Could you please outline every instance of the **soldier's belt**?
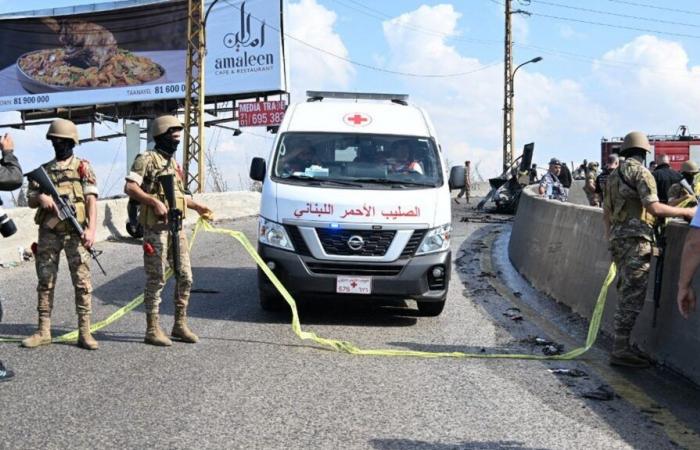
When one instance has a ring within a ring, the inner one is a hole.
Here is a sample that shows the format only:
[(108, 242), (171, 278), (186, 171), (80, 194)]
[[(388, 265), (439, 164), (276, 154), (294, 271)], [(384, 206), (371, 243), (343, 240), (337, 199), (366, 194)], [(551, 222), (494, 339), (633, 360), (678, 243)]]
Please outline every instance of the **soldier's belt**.
[[(387, 356), (433, 358), (469, 358), (492, 359), (563, 360), (571, 360), (584, 354), (594, 345), (599, 331), (606, 300), (608, 289), (616, 275), (616, 266), (612, 262), (599, 294), (590, 321), (587, 338), (583, 346), (563, 354), (550, 356), (527, 354), (515, 354), (503, 353), (499, 354), (454, 352), (433, 352), (392, 349), (369, 349), (361, 348), (350, 342), (320, 337), (314, 333), (302, 329), (295, 300), (275, 275), (267, 266), (258, 253), (253, 245), (242, 232), (233, 230), (216, 227), (200, 218), (196, 225), (189, 245), (191, 249), (200, 230), (227, 235), (233, 238), (239, 242), (287, 302), (292, 312), (291, 328), (298, 338), (316, 343), (324, 348), (355, 355), (372, 356)], [(140, 305), (144, 300), (143, 293), (105, 319), (92, 325), (90, 331), (95, 332), (113, 323)], [(53, 342), (75, 342), (78, 337), (78, 330), (53, 338)], [(22, 339), (11, 337), (0, 337), (0, 342), (20, 342)], [(166, 280), (172, 276), (173, 272), (169, 269), (166, 273)]]

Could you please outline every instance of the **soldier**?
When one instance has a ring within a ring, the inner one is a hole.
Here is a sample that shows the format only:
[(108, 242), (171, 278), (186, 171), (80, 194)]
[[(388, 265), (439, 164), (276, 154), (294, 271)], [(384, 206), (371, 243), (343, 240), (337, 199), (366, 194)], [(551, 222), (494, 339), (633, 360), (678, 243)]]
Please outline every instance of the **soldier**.
[(645, 134), (638, 132), (630, 132), (625, 138), (619, 154), (627, 158), (608, 176), (604, 197), (604, 217), (606, 236), (609, 240), (612, 258), (618, 269), (619, 278), (617, 287), (619, 301), (614, 320), (615, 335), (609, 364), (629, 367), (640, 368), (648, 367), (649, 361), (631, 349), (630, 336), (637, 317), (643, 306), (646, 295), (652, 251), (654, 217), (680, 217), (690, 220), (695, 212), (695, 208), (688, 209), (673, 207), (663, 204), (659, 200), (653, 175), (644, 166), (645, 155), (651, 152), (651, 147)]
[(91, 248), (95, 240), (97, 217), (96, 203), (98, 195), (95, 175), (88, 161), (79, 158), (73, 154), (74, 147), (79, 144), (78, 132), (74, 123), (68, 120), (56, 119), (51, 123), (46, 138), (51, 141), (55, 151), (55, 158), (43, 166), (58, 192), (74, 205), (77, 220), (84, 228), (84, 234), (80, 237), (66, 220), (61, 221), (57, 216), (58, 210), (51, 196), (41, 193), (35, 183), (29, 183), (27, 198), (30, 208), (39, 208), (35, 216), (35, 221), (39, 226), (39, 233), (36, 257), (36, 267), (38, 279), (38, 331), (22, 341), (22, 346), (29, 348), (51, 344), (50, 319), (53, 306), (55, 284), (61, 250), (65, 250), (71, 276), (74, 285), (76, 309), (79, 319), (79, 333), (78, 346), (94, 351), (99, 345), (90, 333), (91, 296), (92, 289), (89, 262), (91, 258), (87, 249)]
[(599, 167), (597, 162), (589, 162), (585, 174), (585, 179), (583, 189), (585, 193), (590, 206), (598, 206), (598, 202), (595, 193), (595, 182), (598, 175), (598, 167)]
[(469, 204), (470, 200), (471, 182), (471, 178), (470, 174), (471, 170), (470, 165), (470, 161), (465, 161), (464, 166), (465, 164), (465, 183), (455, 199), (454, 198), (455, 203), (459, 203), (458, 199), (464, 196), (466, 199), (466, 203)]
[[(692, 188), (696, 194), (700, 193), (700, 180), (698, 176), (700, 170), (698, 166), (695, 162), (689, 160), (683, 163), (681, 169), (681, 175), (688, 183)], [(695, 206), (697, 203), (695, 199), (683, 188), (680, 182), (672, 184), (668, 191), (668, 205), (675, 206), (686, 200), (690, 200), (689, 206)]]
[[(147, 277), (144, 294), (147, 316), (147, 326), (144, 342), (151, 345), (162, 346), (171, 346), (172, 342), (161, 329), (159, 323), (159, 308), (161, 293), (165, 284), (165, 273), (168, 265), (173, 266), (173, 257), (168, 233), (166, 200), (164, 191), (158, 180), (160, 175), (173, 175), (176, 179), (176, 207), (185, 215), (187, 208), (193, 209), (203, 216), (211, 215), (209, 208), (197, 202), (187, 195), (179, 166), (173, 157), (178, 147), (183, 126), (176, 117), (168, 115), (157, 117), (152, 123), (151, 132), (155, 142), (155, 149), (137, 156), (126, 179), (125, 192), (131, 199), (138, 201), (141, 205), (139, 220), (144, 229), (144, 265)], [(186, 315), (192, 282), (192, 276), (187, 238), (183, 229), (179, 231), (180, 271), (176, 275), (175, 298), (175, 322), (170, 336), (190, 344), (198, 342), (198, 338), (187, 326)]]

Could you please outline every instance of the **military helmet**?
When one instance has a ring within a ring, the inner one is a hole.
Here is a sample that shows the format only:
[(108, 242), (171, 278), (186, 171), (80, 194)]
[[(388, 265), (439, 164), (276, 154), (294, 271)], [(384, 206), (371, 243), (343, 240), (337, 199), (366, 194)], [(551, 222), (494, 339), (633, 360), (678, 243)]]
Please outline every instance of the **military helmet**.
[(168, 130), (172, 129), (176, 129), (181, 130), (184, 128), (180, 121), (179, 121), (177, 117), (170, 115), (163, 115), (158, 117), (152, 122), (151, 127), (151, 136), (156, 137), (165, 134)]
[(79, 138), (77, 128), (73, 122), (69, 120), (59, 118), (52, 121), (46, 135), (46, 139), (57, 138), (70, 139), (74, 141), (77, 146), (79, 143)]
[(681, 172), (695, 174), (693, 173), (698, 173), (700, 170), (698, 166), (695, 162), (688, 160), (682, 164), (681, 171)]
[(647, 137), (644, 133), (637, 131), (629, 132), (625, 137), (620, 150), (621, 155), (622, 153), (632, 149), (640, 149), (645, 151), (650, 154), (652, 149)]

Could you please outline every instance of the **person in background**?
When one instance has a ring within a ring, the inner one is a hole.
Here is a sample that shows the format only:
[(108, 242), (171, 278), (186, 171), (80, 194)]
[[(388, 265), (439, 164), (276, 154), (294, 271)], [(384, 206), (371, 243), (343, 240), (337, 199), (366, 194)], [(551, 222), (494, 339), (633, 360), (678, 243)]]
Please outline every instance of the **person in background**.
[(568, 190), (571, 187), (573, 180), (571, 172), (566, 163), (561, 163), (561, 169), (559, 179), (562, 185), (566, 189), (568, 197)]
[(454, 198), (455, 203), (459, 203), (458, 199), (465, 196), (467, 205), (469, 204), (470, 196), (471, 184), (471, 180), (470, 171), (471, 173), (470, 165), (470, 161), (465, 161), (465, 184), (455, 199)]
[(532, 184), (536, 183), (538, 180), (537, 170), (537, 166), (534, 162), (530, 168), (529, 175), (529, 183)]
[[(685, 206), (693, 206), (697, 205), (696, 199), (687, 192), (682, 186), (680, 182), (673, 184), (668, 191), (668, 204), (672, 206), (676, 206), (683, 202), (687, 202)], [(681, 175), (688, 183), (694, 191), (696, 195), (700, 194), (700, 180), (698, 176), (699, 169), (697, 164), (692, 161), (687, 161), (683, 163), (681, 170)]]
[(656, 161), (651, 161), (648, 167), (649, 171), (653, 172), (656, 169), (657, 165)]
[(670, 167), (669, 162), (669, 155), (658, 155), (656, 159), (656, 167), (652, 173), (656, 182), (659, 200), (661, 203), (668, 204), (668, 191), (674, 183), (679, 183), (683, 177), (682, 175)]
[(589, 162), (587, 166), (584, 184), (583, 189), (585, 193), (588, 200), (590, 206), (598, 206), (597, 198), (595, 192), (595, 181), (598, 175), (598, 162)]
[(644, 304), (647, 291), (652, 253), (653, 227), (657, 218), (679, 217), (691, 220), (695, 214), (695, 208), (682, 208), (672, 207), (660, 202), (656, 190), (656, 183), (652, 175), (644, 165), (645, 156), (652, 151), (646, 134), (639, 132), (631, 132), (626, 135), (620, 151), (627, 159), (608, 178), (605, 191), (604, 210), (605, 235), (608, 240), (612, 258), (617, 268), (619, 278), (617, 286), (618, 302), (614, 317), (614, 339), (609, 361), (611, 365), (635, 368), (644, 368), (649, 366), (649, 360), (636, 352), (631, 346), (630, 337), (638, 316)]
[(568, 198), (568, 192), (562, 185), (559, 176), (561, 172), (562, 166), (561, 162), (556, 158), (552, 158), (549, 163), (549, 170), (541, 179), (539, 183), (539, 194), (546, 198), (558, 200), (566, 202)]
[[(21, 167), (14, 153), (14, 144), (10, 134), (6, 134), (0, 138), (0, 150), (2, 157), (0, 160), (0, 191), (11, 191), (20, 188), (22, 184), (23, 176)], [(0, 381), (8, 381), (14, 377), (14, 372), (6, 367), (0, 360)], [(2, 306), (0, 303), (0, 322), (2, 319)], [(0, 198), (0, 205), (2, 205), (2, 201)]]
[(607, 163), (604, 168), (602, 172), (598, 176), (595, 181), (595, 190), (597, 206), (603, 207), (604, 195), (605, 187), (609, 176), (619, 165), (619, 158), (617, 154), (612, 154), (608, 156)]

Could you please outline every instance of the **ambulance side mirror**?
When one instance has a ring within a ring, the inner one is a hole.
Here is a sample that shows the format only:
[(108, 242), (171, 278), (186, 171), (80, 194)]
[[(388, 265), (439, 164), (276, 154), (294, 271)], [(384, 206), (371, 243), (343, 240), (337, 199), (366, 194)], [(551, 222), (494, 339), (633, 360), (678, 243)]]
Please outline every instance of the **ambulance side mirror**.
[(449, 190), (459, 189), (463, 188), (465, 185), (466, 171), (464, 166), (452, 166), (449, 179)]
[(258, 157), (254, 157), (251, 163), (250, 171), (249, 175), (252, 180), (261, 182), (264, 181), (266, 170), (266, 164), (265, 159)]

